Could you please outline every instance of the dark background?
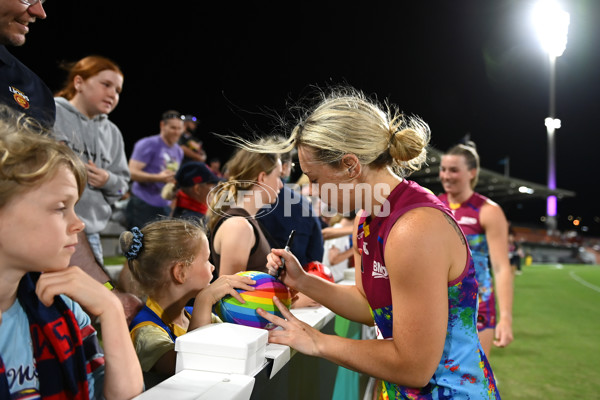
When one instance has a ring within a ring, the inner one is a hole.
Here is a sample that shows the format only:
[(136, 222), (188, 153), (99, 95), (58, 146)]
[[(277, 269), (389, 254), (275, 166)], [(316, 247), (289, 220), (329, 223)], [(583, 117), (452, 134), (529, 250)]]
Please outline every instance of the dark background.
[[(503, 173), (500, 160), (509, 156), (510, 176), (545, 184), (547, 159), (545, 119), (548, 115), (549, 64), (531, 28), (530, 13), (533, 0), (444, 0), (440, 1), (316, 3), (152, 2), (49, 0), (44, 6), (49, 17), (32, 25), (25, 46), (9, 49), (43, 78), (54, 92), (61, 86), (66, 75), (59, 67), (60, 61), (75, 61), (89, 54), (101, 54), (119, 63), (126, 77), (120, 103), (111, 116), (124, 135), (128, 157), (137, 139), (158, 133), (160, 114), (170, 108), (201, 118), (200, 132), (208, 154), (226, 160), (232, 150), (211, 134), (287, 133), (278, 119), (292, 123), (294, 114), (287, 111), (314, 86), (322, 87), (346, 83), (380, 99), (388, 98), (404, 112), (422, 117), (432, 128), (432, 146), (444, 151), (467, 134), (477, 143), (483, 167)], [(577, 230), (586, 235), (600, 236), (600, 220), (595, 201), (598, 184), (598, 133), (595, 125), (600, 111), (600, 29), (598, 23), (600, 4), (597, 0), (562, 1), (571, 18), (567, 50), (557, 61), (556, 111), (563, 124), (556, 137), (557, 187), (577, 192), (577, 197), (559, 201), (559, 228)], [(545, 202), (539, 199), (503, 205), (509, 220), (544, 227), (538, 218), (545, 214)], [(574, 228), (567, 217), (581, 217), (582, 225)]]

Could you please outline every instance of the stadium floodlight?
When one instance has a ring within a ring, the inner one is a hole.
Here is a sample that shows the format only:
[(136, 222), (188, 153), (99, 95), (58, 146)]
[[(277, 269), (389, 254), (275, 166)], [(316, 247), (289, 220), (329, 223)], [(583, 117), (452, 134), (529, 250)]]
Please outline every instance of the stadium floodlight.
[(526, 186), (520, 186), (518, 189), (519, 192), (525, 194), (533, 194), (535, 192), (534, 189)]
[(570, 17), (569, 13), (561, 9), (559, 4), (555, 1), (551, 0), (542, 0), (534, 5), (533, 14), (533, 22), (543, 49), (547, 52), (550, 57), (555, 58), (560, 57), (565, 51), (567, 43), (568, 29), (570, 21)]
[[(556, 117), (555, 102), (556, 58), (561, 56), (565, 51), (567, 43), (568, 30), (570, 21), (569, 13), (561, 9), (560, 5), (555, 0), (542, 0), (534, 5), (532, 16), (534, 25), (543, 49), (549, 55), (550, 73), (549, 108), (549, 116), (545, 120), (545, 125), (547, 129), (548, 152), (547, 181), (549, 190), (556, 190), (555, 145), (555, 132), (560, 126), (561, 122)], [(557, 212), (557, 197), (552, 195), (547, 198), (547, 212), (546, 224), (549, 231), (554, 231), (557, 226), (556, 216)]]

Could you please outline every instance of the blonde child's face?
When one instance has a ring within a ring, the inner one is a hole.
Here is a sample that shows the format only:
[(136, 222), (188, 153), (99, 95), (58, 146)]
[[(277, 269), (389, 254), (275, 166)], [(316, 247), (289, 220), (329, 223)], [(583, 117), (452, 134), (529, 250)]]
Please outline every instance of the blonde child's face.
[(209, 255), (210, 253), (208, 239), (204, 236), (201, 240), (202, 241), (201, 248), (196, 258), (190, 266), (190, 274), (192, 285), (199, 290), (206, 288), (209, 284), (213, 276), (212, 273), (215, 267), (209, 262)]
[(74, 207), (79, 197), (77, 185), (74, 175), (67, 167), (61, 167), (53, 178), (38, 186), (12, 198), (0, 211), (0, 265), (23, 272), (60, 270), (66, 268), (74, 252), (78, 233), (83, 230), (84, 224), (75, 214)]

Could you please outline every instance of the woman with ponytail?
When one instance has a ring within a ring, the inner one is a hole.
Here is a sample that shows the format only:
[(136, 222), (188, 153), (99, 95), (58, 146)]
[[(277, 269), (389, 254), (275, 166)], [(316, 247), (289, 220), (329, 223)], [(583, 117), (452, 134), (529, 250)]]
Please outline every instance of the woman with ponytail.
[[(419, 118), (403, 115), (390, 105), (383, 106), (354, 89), (341, 88), (327, 95), (298, 122), (285, 143), (261, 151), (286, 151), (297, 146), (301, 170), (310, 178), (312, 195), (318, 195), (329, 207), (343, 213), (362, 209), (354, 225), (353, 239), (356, 271), (355, 285), (340, 285), (306, 273), (292, 254), (282, 249), (273, 249), (268, 258), (268, 271), (275, 276), (283, 265), (279, 276), (284, 284), (303, 293), (342, 317), (376, 327), (377, 339), (357, 340), (325, 334), (300, 321), (278, 300), (273, 299), (285, 318), (280, 318), (259, 309), (259, 314), (282, 328), (269, 331), (269, 342), (291, 346), (302, 353), (320, 357), (377, 379), (373, 398), (396, 399), (499, 398), (494, 376), (478, 339), (476, 326), (477, 284), (467, 241), (448, 208), (430, 191), (407, 179), (407, 174), (418, 169), (425, 159), (429, 135), (428, 126)], [(245, 148), (258, 149), (247, 142)]]
[[(445, 191), (438, 196), (452, 211), (468, 240), (475, 266), (479, 297), (477, 325), (480, 340), (488, 359), (493, 346), (502, 347), (508, 346), (513, 340), (512, 323), (513, 291), (513, 275), (509, 259), (508, 239), (509, 225), (502, 208), (497, 203), (475, 191), (480, 170), (480, 159), (474, 142), (469, 141), (465, 144), (458, 144), (449, 149), (441, 158), (439, 177)], [(498, 314), (496, 308), (496, 296), (498, 300)]]
[[(259, 221), (264, 210), (263, 206), (277, 201), (277, 196), (283, 185), (281, 178), (282, 166), (278, 153), (263, 153), (240, 148), (225, 165), (229, 174), (228, 180), (219, 184), (213, 191), (212, 198), (209, 209), (208, 226), (212, 258), (215, 269), (214, 276), (229, 275), (248, 270), (256, 270), (266, 272), (266, 257), (271, 248)], [(274, 143), (274, 139), (264, 139), (253, 144), (259, 148), (266, 148)]]

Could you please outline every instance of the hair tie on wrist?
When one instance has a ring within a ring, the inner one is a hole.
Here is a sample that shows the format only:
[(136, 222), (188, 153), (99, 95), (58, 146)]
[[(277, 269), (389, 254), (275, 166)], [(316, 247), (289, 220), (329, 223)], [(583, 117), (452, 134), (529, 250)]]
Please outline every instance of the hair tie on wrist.
[(143, 246), (142, 240), (144, 235), (139, 229), (138, 227), (134, 227), (131, 231), (133, 235), (132, 243), (129, 249), (125, 254), (126, 258), (130, 261), (137, 258), (138, 255)]

